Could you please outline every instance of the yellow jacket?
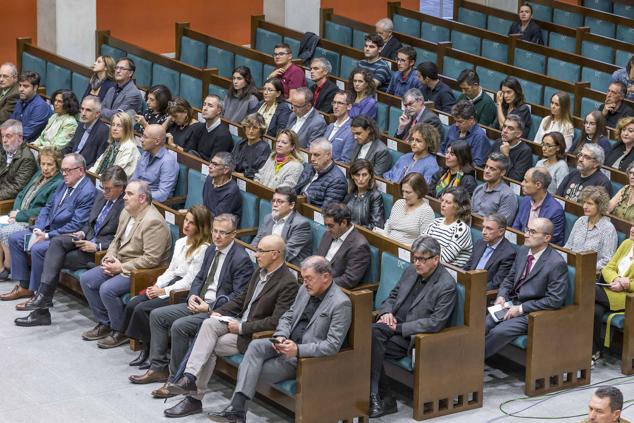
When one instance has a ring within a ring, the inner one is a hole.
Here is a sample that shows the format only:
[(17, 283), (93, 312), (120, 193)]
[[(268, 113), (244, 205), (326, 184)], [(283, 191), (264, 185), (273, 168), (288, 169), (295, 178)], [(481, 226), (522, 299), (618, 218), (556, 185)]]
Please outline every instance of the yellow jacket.
[(626, 239), (619, 247), (611, 259), (602, 271), (603, 278), (605, 282), (610, 283), (619, 276), (625, 277), (629, 278), (631, 282), (627, 291), (615, 292), (607, 287), (603, 287), (609, 300), (611, 311), (624, 310), (625, 308), (625, 299), (627, 292), (634, 292), (634, 260), (625, 273), (626, 274), (619, 275), (618, 263), (630, 252), (634, 243), (631, 239)]

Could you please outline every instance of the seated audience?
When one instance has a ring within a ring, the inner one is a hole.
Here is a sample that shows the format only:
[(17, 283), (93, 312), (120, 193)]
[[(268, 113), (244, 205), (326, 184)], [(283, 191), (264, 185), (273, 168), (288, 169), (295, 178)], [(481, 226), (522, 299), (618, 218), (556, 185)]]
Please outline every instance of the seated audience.
[(508, 35), (515, 34), (519, 34), (522, 36), (522, 40), (533, 43), (544, 45), (544, 42), (542, 34), (542, 30), (538, 24), (532, 19), (533, 11), (531, 5), (528, 3), (524, 3), (519, 7), (518, 19), (509, 27)]
[[(620, 390), (613, 386), (603, 386), (596, 389), (588, 406), (589, 409), (588, 414), (587, 422), (624, 423), (630, 423), (620, 416), (623, 408), (623, 396)], [(605, 416), (605, 420), (601, 419)]]
[(337, 85), (328, 78), (328, 76), (332, 70), (332, 65), (325, 57), (317, 57), (312, 60), (310, 67), (310, 78), (313, 83), (310, 89), (313, 93), (313, 107), (325, 113), (332, 113), (333, 111), (332, 103), (335, 94), (338, 90)]
[(634, 162), (634, 154), (633, 150), (634, 144), (634, 117), (628, 117), (621, 119), (616, 127), (616, 133), (617, 143), (612, 147), (605, 160), (606, 165), (622, 171), (628, 167), (630, 163)]
[(182, 151), (187, 151), (193, 149), (194, 135), (199, 133), (200, 128), (203, 124), (197, 120), (197, 113), (191, 106), (187, 100), (181, 97), (174, 97), (170, 103), (168, 110), (169, 117), (167, 125), (168, 129), (168, 143), (169, 145)]
[(542, 140), (542, 156), (545, 158), (538, 160), (534, 167), (545, 167), (551, 175), (552, 180), (547, 190), (552, 194), (556, 193), (558, 187), (570, 171), (566, 159), (566, 147), (564, 138), (562, 134), (558, 132), (550, 132), (545, 134)]
[(289, 129), (283, 129), (278, 133), (275, 145), (275, 151), (269, 155), (265, 163), (255, 175), (254, 180), (272, 189), (284, 186), (291, 188), (295, 188), (304, 168), (303, 160), (298, 149), (298, 139), (296, 133)]
[(271, 153), (271, 148), (268, 142), (264, 141), (263, 137), (265, 133), (266, 127), (264, 119), (261, 115), (254, 113), (244, 118), (241, 124), (243, 125), (245, 133), (245, 138), (238, 142), (233, 148), (232, 155), (236, 164), (235, 169), (236, 172), (243, 173), (246, 178), (253, 179), (255, 175), (264, 165)]
[(421, 85), (419, 79), (418, 72), (415, 68), (417, 55), (416, 50), (410, 46), (404, 46), (398, 50), (396, 61), (398, 70), (392, 73), (391, 81), (386, 91), (387, 93), (401, 98), (409, 89), (414, 88), (420, 89)]
[(546, 218), (537, 218), (530, 221), (525, 231), (525, 238), (524, 245), (519, 247), (512, 268), (499, 287), (495, 304), (501, 305), (512, 302), (503, 320), (496, 323), (490, 315), (486, 316), (485, 358), (491, 357), (519, 336), (528, 334), (529, 314), (534, 311), (559, 309), (563, 306), (566, 296), (568, 281), (568, 272), (567, 263), (558, 252), (548, 245), (553, 236), (553, 224)]
[(440, 199), (445, 190), (451, 187), (463, 186), (469, 195), (472, 195), (477, 185), (475, 177), (475, 172), (472, 161), (471, 151), (468, 145), (465, 141), (457, 141), (448, 147), (445, 159), (445, 166), (436, 172), (432, 178), (429, 193), (432, 197)]
[(78, 125), (75, 116), (79, 111), (79, 105), (75, 94), (69, 90), (61, 89), (52, 94), (54, 112), (50, 117), (45, 127), (36, 140), (32, 144), (37, 147), (52, 146), (60, 150), (64, 149), (69, 143), (73, 137)]
[(511, 114), (518, 116), (523, 125), (521, 126), (522, 130), (521, 138), (526, 138), (530, 131), (532, 124), (531, 113), (528, 104), (526, 104), (521, 84), (515, 77), (509, 76), (500, 83), (500, 89), (496, 95), (497, 118), (495, 124), (496, 128), (502, 130), (507, 117)]
[(417, 67), (419, 80), (421, 84), (421, 91), (424, 97), (428, 101), (434, 101), (435, 109), (447, 113), (451, 113), (452, 108), (456, 101), (453, 93), (451, 89), (447, 84), (440, 80), (437, 66), (434, 62), (429, 61), (420, 63)]
[(442, 127), (439, 117), (431, 110), (426, 108), (424, 104), (425, 100), (421, 92), (417, 89), (410, 89), (404, 94), (402, 102), (404, 112), (399, 118), (399, 124), (396, 132), (395, 137), (403, 139), (405, 141), (409, 141), (410, 131), (417, 124), (422, 123), (426, 123), (430, 124), (440, 131)]
[(368, 161), (364, 159), (359, 159), (351, 162), (348, 172), (348, 184), (349, 188), (348, 193), (343, 201), (351, 211), (351, 220), (353, 224), (357, 224), (365, 227), (371, 230), (375, 227), (384, 228), (385, 216), (384, 203), (382, 195), (377, 188), (372, 164)]
[(589, 251), (593, 251), (597, 252), (597, 259), (596, 266), (598, 272), (602, 269), (612, 257), (617, 247), (617, 235), (616, 230), (608, 215), (608, 206), (610, 198), (602, 187), (598, 186), (587, 186), (582, 191), (579, 198), (583, 206), (583, 216), (576, 220), (564, 247), (574, 252)]
[(116, 86), (115, 79), (115, 60), (110, 56), (98, 56), (93, 65), (92, 69), (93, 73), (90, 78), (89, 83), (82, 97), (82, 101), (88, 96), (95, 96), (99, 98), (100, 102), (104, 101), (105, 96), (109, 89)]
[(135, 120), (141, 129), (145, 129), (147, 125), (155, 124), (160, 125), (167, 131), (171, 123), (170, 116), (168, 112), (169, 104), (172, 100), (172, 94), (168, 87), (164, 85), (154, 85), (146, 94), (146, 98), (147, 110), (142, 114), (135, 115)]
[(400, 183), (404, 176), (412, 172), (419, 173), (424, 176), (426, 184), (430, 184), (434, 174), (440, 170), (437, 161), (436, 153), (440, 140), (440, 136), (436, 128), (429, 124), (425, 123), (421, 123), (411, 127), (409, 141), (411, 148), (411, 153), (406, 153), (401, 156), (391, 169), (383, 174), (383, 178), (396, 183)]
[(343, 203), (332, 203), (323, 208), (323, 217), (326, 230), (319, 244), (316, 255), (324, 257), (332, 267), (331, 277), (338, 286), (349, 289), (356, 287), (364, 278), (370, 267), (370, 250), (368, 241), (355, 227), (351, 220), (351, 210)]
[(376, 92), (372, 74), (367, 70), (358, 67), (351, 72), (348, 84), (354, 100), (351, 109), (349, 113), (352, 118), (359, 116), (364, 116), (376, 120), (378, 116), (378, 104), (375, 98)]
[(609, 213), (618, 218), (634, 223), (634, 161), (627, 166), (626, 172), (629, 183), (619, 190), (610, 201), (609, 206)]
[(377, 174), (381, 175), (389, 170), (392, 164), (391, 156), (386, 145), (380, 138), (380, 132), (374, 120), (366, 116), (361, 115), (352, 119), (351, 126), (351, 131), (356, 143), (351, 154), (351, 161), (359, 159), (365, 159), (372, 163), (374, 169)]
[(449, 127), (446, 137), (443, 141), (441, 151), (446, 154), (447, 147), (456, 141), (463, 140), (469, 145), (472, 153), (473, 161), (476, 166), (482, 167), (484, 164), (491, 148), (491, 145), (487, 137), (486, 133), (475, 120), (475, 108), (470, 101), (464, 100), (454, 104), (451, 110), (452, 115), (454, 119), (454, 124)]
[(270, 73), (266, 79), (278, 78), (281, 81), (283, 88), (284, 99), (289, 99), (291, 90), (306, 86), (304, 70), (300, 67), (292, 63), (292, 52), (290, 46), (285, 43), (279, 43), (274, 46), (273, 58), (277, 68)]
[(517, 197), (511, 188), (503, 179), (510, 165), (509, 158), (498, 152), (495, 152), (490, 154), (483, 170), (483, 177), (484, 183), (477, 186), (474, 191), (472, 197), (472, 211), (482, 216), (486, 216), (496, 213), (501, 215), (505, 218), (507, 223), (514, 220), (518, 205)]
[(326, 206), (330, 202), (342, 202), (347, 192), (347, 181), (345, 176), (332, 159), (332, 145), (326, 138), (319, 138), (310, 145), (310, 163), (304, 165), (304, 169), (295, 188), (296, 195), (304, 195), (307, 202), (321, 208)]
[(21, 122), (23, 127), (23, 136), (25, 141), (31, 142), (37, 139), (47, 124), (52, 114), (52, 110), (46, 102), (38, 93), (40, 85), (40, 74), (30, 71), (26, 71), (20, 74), (18, 81), (19, 87), (19, 99), (10, 117)]
[(363, 50), (365, 58), (357, 63), (357, 67), (366, 70), (372, 75), (372, 79), (374, 82), (375, 89), (383, 91), (387, 88), (391, 78), (391, 71), (389, 63), (380, 57), (381, 50), (384, 45), (384, 40), (379, 34), (366, 34), (364, 41), (364, 48)]
[(578, 155), (576, 168), (569, 173), (562, 181), (558, 187), (556, 194), (572, 201), (579, 202), (580, 198), (581, 192), (585, 187), (594, 186), (598, 186), (603, 187), (610, 196), (612, 191), (612, 186), (610, 181), (601, 170), (601, 166), (604, 160), (604, 153), (602, 148), (595, 144), (586, 144)]
[(131, 119), (137, 114), (141, 113), (142, 109), (143, 99), (141, 93), (135, 84), (133, 78), (136, 66), (133, 60), (128, 57), (123, 57), (118, 60), (114, 70), (114, 78), (116, 85), (109, 88), (102, 100), (102, 117), (109, 120), (118, 112), (126, 112)]
[(273, 78), (265, 81), (262, 92), (263, 99), (259, 104), (257, 113), (263, 116), (267, 125), (266, 132), (267, 136), (276, 137), (279, 132), (286, 127), (291, 111), (289, 104), (284, 101), (283, 92), (283, 87), (281, 81), (277, 78)]
[(16, 103), (20, 100), (18, 80), (18, 71), (16, 66), (12, 63), (6, 63), (0, 65), (0, 124), (8, 120), (16, 107)]
[(286, 244), (285, 251), (285, 255), (282, 256), (286, 262), (299, 266), (304, 259), (311, 255), (313, 238), (312, 234), (310, 221), (296, 211), (297, 197), (290, 187), (281, 187), (276, 189), (271, 201), (272, 207), (271, 213), (263, 217), (257, 233), (251, 244), (253, 247), (257, 247), (260, 242), (267, 236), (273, 234), (281, 237)]
[(253, 400), (260, 375), (265, 376), (266, 383), (275, 383), (296, 377), (297, 359), (305, 357), (325, 357), (335, 355), (343, 344), (352, 321), (352, 307), (349, 297), (333, 282), (331, 267), (323, 257), (312, 256), (302, 263), (301, 276), (304, 281), (290, 309), (282, 315), (273, 336), (278, 342), (272, 343), (268, 338), (253, 340), (248, 346), (238, 371), (236, 386), (230, 404), (222, 410), (210, 413), (211, 420), (224, 419), (223, 421), (246, 421), (247, 400)]
[(625, 67), (617, 70), (613, 72), (612, 77), (612, 81), (618, 81), (624, 84), (627, 88), (627, 94), (625, 98), (629, 100), (634, 100), (634, 55), (628, 61)]
[(392, 60), (397, 60), (397, 53), (402, 48), (402, 44), (400, 42), (393, 34), (394, 25), (391, 19), (387, 18), (383, 18), (375, 23), (375, 32), (383, 39), (384, 43), (380, 53), (381, 57)]
[(514, 245), (510, 241), (505, 238), (505, 234), (507, 225), (507, 219), (502, 215), (498, 213), (493, 213), (483, 217), (482, 230), (482, 239), (475, 242), (472, 254), (464, 268), (466, 270), (487, 270), (487, 290), (491, 290), (498, 289), (500, 285), (511, 269), (516, 255), (516, 250)]
[[(246, 287), (234, 299), (213, 312), (209, 318), (203, 321), (189, 357), (182, 377), (177, 381), (166, 386), (166, 392), (173, 394), (186, 394), (185, 398), (172, 407), (163, 411), (166, 417), (180, 417), (202, 412), (202, 401), (214, 369), (217, 356), (228, 356), (236, 354), (244, 354), (255, 333), (275, 329), (281, 316), (288, 311), (296, 296), (298, 289), (297, 279), (284, 263), (285, 246), (283, 240), (277, 235), (265, 236), (258, 244), (256, 255), (258, 267), (253, 273)], [(221, 317), (228, 319), (228, 323), (217, 319)]]
[(583, 128), (580, 137), (574, 141), (572, 146), (568, 151), (574, 154), (580, 152), (581, 148), (587, 143), (592, 143), (600, 145), (603, 149), (606, 155), (609, 153), (611, 147), (608, 139), (606, 136), (606, 122), (601, 112), (595, 110), (587, 114), (585, 118)]
[(493, 143), (491, 151), (501, 153), (508, 157), (510, 161), (510, 166), (507, 172), (506, 176), (514, 180), (521, 181), (527, 171), (532, 165), (532, 150), (529, 145), (521, 141), (523, 129), (523, 120), (517, 115), (513, 114), (509, 114), (502, 126), (501, 138)]
[(393, 206), (389, 218), (386, 222), (384, 231), (377, 230), (379, 233), (383, 233), (392, 240), (405, 244), (409, 246), (422, 234), (426, 231), (428, 227), (434, 219), (434, 213), (426, 197), (428, 190), (427, 184), (421, 174), (413, 172), (406, 175), (400, 184), (402, 198), (398, 199)]
[(460, 267), (464, 267), (468, 261), (471, 255), (473, 246), (470, 228), (471, 218), (471, 212), (469, 196), (465, 189), (460, 187), (451, 187), (442, 195), (440, 213), (442, 217), (436, 218), (432, 221), (423, 233), (432, 237), (440, 243), (441, 247), (441, 252), (440, 261), (444, 264), (450, 264)]
[[(61, 167), (64, 183), (59, 185), (54, 194), (40, 211), (34, 226), (10, 234), (8, 240), (11, 259), (11, 279), (20, 282), (10, 292), (0, 296), (1, 301), (32, 297), (34, 292), (38, 290), (43, 269), (44, 256), (49, 247), (50, 241), (56, 237), (75, 232), (81, 229), (88, 219), (93, 203), (96, 191), (94, 186), (89, 178), (85, 177), (85, 163), (82, 156), (73, 153), (66, 156), (62, 161)], [(30, 270), (29, 267), (29, 251), (30, 253)]]
[(227, 91), (224, 101), (223, 118), (233, 122), (240, 122), (248, 115), (257, 111), (259, 102), (257, 89), (249, 67), (245, 66), (237, 66), (232, 73), (232, 82)]
[(101, 103), (98, 97), (90, 95), (84, 98), (79, 109), (79, 124), (72, 138), (62, 151), (63, 154), (75, 153), (79, 153), (85, 158), (87, 167), (92, 167), (96, 160), (107, 149), (110, 130), (109, 126), (101, 121)]
[(16, 319), (15, 324), (19, 326), (38, 326), (51, 324), (51, 317), (49, 309), (53, 306), (53, 300), (61, 270), (65, 268), (71, 271), (96, 267), (95, 252), (107, 250), (116, 232), (120, 213), (123, 208), (123, 194), (128, 179), (121, 167), (115, 166), (105, 171), (101, 176), (103, 191), (97, 191), (88, 219), (80, 229), (72, 233), (54, 237), (51, 241), (43, 259), (41, 277), (36, 295), (26, 302), (18, 305), (16, 309), (32, 311), (29, 315)]
[(541, 143), (545, 134), (551, 132), (560, 132), (564, 137), (567, 151), (571, 148), (573, 143), (574, 129), (572, 119), (571, 107), (569, 94), (559, 91), (551, 96), (550, 103), (550, 114), (543, 118), (534, 137), (534, 142)]
[(497, 115), (496, 105), (492, 98), (485, 92), (480, 85), (480, 78), (474, 69), (465, 69), (458, 75), (457, 82), (459, 88), (462, 93), (457, 99), (457, 101), (468, 100), (472, 102), (475, 108), (475, 119), (480, 125), (489, 126), (493, 126)]
[(622, 118), (634, 116), (634, 110), (623, 101), (627, 93), (627, 86), (621, 82), (617, 81), (614, 81), (609, 84), (604, 104), (600, 105), (598, 110), (602, 113), (606, 121), (606, 125), (611, 128), (616, 128), (619, 122)]
[(316, 109), (312, 107), (312, 93), (309, 88), (301, 87), (294, 90), (289, 100), (292, 111), (285, 129), (292, 129), (298, 135), (300, 143), (300, 147), (305, 148), (309, 146), (313, 141), (322, 136), (327, 125), (325, 119)]
[(512, 227), (521, 231), (527, 231), (529, 227), (529, 223), (537, 218), (545, 218), (549, 220), (553, 226), (550, 235), (551, 242), (558, 245), (564, 245), (565, 225), (564, 210), (562, 206), (547, 190), (552, 178), (547, 170), (543, 168), (532, 168), (527, 171), (521, 184), (523, 196), (520, 200), (518, 212), (513, 223)]
[(0, 150), (0, 200), (12, 200), (26, 185), (37, 170), (37, 165), (36, 160), (28, 145), (23, 142), (22, 125), (19, 121), (9, 119), (0, 126), (0, 133), (2, 140), (2, 147)]
[(205, 181), (203, 188), (203, 203), (210, 211), (213, 217), (226, 213), (234, 215), (239, 220), (242, 209), (242, 198), (240, 190), (236, 182), (232, 177), (232, 173), (235, 168), (235, 163), (231, 154), (226, 152), (219, 152), (210, 160), (208, 168), (208, 176)]
[(172, 197), (179, 175), (179, 166), (176, 153), (166, 148), (165, 143), (166, 135), (165, 130), (161, 125), (155, 124), (150, 124), (145, 127), (142, 137), (142, 147), (144, 151), (139, 159), (134, 173), (132, 179), (144, 181), (149, 185), (153, 200), (162, 202)]
[[(246, 286), (253, 272), (253, 266), (244, 248), (235, 242), (235, 235), (237, 227), (237, 220), (234, 215), (224, 214), (214, 217), (212, 228), (212, 244), (207, 248), (202, 264), (191, 285), (186, 302), (159, 307), (150, 313), (150, 367), (143, 375), (130, 375), (129, 380), (135, 384), (145, 384), (159, 382), (166, 382), (169, 375), (175, 375), (189, 347), (189, 342), (193, 340), (202, 324), (214, 310), (236, 298)], [(171, 339), (171, 353), (169, 347)]]
[(225, 123), (221, 121), (221, 117), (224, 106), (223, 101), (216, 95), (208, 95), (204, 100), (201, 114), (204, 121), (202, 125), (196, 125), (193, 131), (190, 144), (187, 151), (200, 157), (207, 161), (211, 159), (217, 152), (231, 152), (234, 146), (233, 140), (228, 127)]
[(328, 125), (325, 130), (324, 135), (333, 145), (333, 160), (348, 163), (351, 161), (351, 154), (353, 149), (356, 144), (351, 131), (351, 118), (349, 114), (352, 107), (352, 102), (353, 94), (349, 91), (337, 91), (332, 102), (333, 114), (336, 120)]
[(111, 116), (110, 134), (107, 147), (90, 169), (91, 173), (101, 174), (108, 168), (115, 165), (123, 168), (129, 178), (134, 174), (140, 154), (137, 148), (132, 125), (132, 121), (129, 115), (123, 112), (118, 112)]
[(395, 399), (388, 394), (389, 388), (384, 368), (384, 360), (397, 360), (412, 356), (417, 334), (438, 332), (446, 327), (452, 314), (457, 301), (456, 281), (440, 263), (441, 247), (438, 241), (429, 236), (422, 236), (416, 240), (412, 247), (412, 264), (405, 269), (396, 285), (378, 309), (376, 322), (372, 326), (370, 396), (370, 408), (368, 414), (371, 419), (398, 412)]

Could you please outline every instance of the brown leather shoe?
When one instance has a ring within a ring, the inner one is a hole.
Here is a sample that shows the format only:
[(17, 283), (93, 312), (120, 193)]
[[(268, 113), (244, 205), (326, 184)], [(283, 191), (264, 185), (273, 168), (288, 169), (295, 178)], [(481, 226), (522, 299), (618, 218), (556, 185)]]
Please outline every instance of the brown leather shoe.
[(84, 340), (89, 341), (93, 341), (101, 339), (107, 337), (111, 331), (110, 327), (99, 322), (94, 328), (90, 330), (85, 332), (81, 335)]
[(155, 398), (163, 399), (175, 397), (176, 395), (169, 392), (167, 389), (168, 382), (165, 382), (165, 384), (159, 388), (151, 392), (151, 395)]
[(99, 348), (104, 349), (108, 349), (116, 347), (124, 344), (129, 342), (129, 338), (123, 334), (117, 331), (112, 331), (112, 333), (98, 342), (97, 344)]
[(32, 298), (28, 300), (18, 304), (16, 304), (15, 309), (19, 311), (25, 311), (26, 309), (26, 305), (31, 301), (33, 297)]
[(129, 378), (130, 382), (137, 384), (162, 383), (166, 382), (168, 378), (169, 374), (168, 372), (155, 371), (150, 368), (147, 372), (142, 375), (131, 375)]
[(34, 294), (33, 292), (27, 289), (20, 286), (21, 285), (16, 285), (10, 292), (0, 295), (0, 300), (5, 301), (11, 301), (23, 298), (31, 298)]

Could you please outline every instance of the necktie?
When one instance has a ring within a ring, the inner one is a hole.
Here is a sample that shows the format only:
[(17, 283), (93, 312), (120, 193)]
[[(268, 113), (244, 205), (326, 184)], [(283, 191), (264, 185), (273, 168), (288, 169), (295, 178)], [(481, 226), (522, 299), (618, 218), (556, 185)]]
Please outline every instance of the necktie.
[(411, 129), (417, 124), (417, 117), (415, 117), (412, 121), (411, 125), (409, 127), (406, 135), (404, 139), (404, 141), (405, 141), (409, 142), (410, 134)]
[(72, 193), (73, 189), (72, 187), (68, 187), (66, 190), (66, 191), (59, 204), (60, 207), (65, 201)]
[(476, 267), (477, 271), (485, 268), (488, 261), (494, 251), (494, 250), (491, 246), (487, 246), (483, 254)]
[(529, 254), (527, 258), (527, 262), (521, 277), (518, 281), (513, 290), (515, 294), (515, 295), (519, 294), (519, 291), (528, 277), (532, 268), (534, 259), (533, 255)]
[(218, 250), (216, 250), (210, 271), (207, 278), (200, 291), (199, 296), (203, 297), (203, 298), (209, 287), (213, 282), (216, 271), (218, 266), (220, 254), (222, 253)]
[(105, 219), (109, 212), (114, 202), (108, 201), (106, 203), (99, 214), (96, 220), (94, 231), (95, 236), (98, 234), (105, 220)]

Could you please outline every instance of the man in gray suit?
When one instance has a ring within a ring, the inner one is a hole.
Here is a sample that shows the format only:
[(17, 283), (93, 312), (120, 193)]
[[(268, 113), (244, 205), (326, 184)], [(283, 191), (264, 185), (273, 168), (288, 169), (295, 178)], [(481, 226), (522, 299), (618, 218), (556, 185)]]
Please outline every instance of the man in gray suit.
[(313, 94), (309, 88), (305, 87), (299, 87), (292, 92), (289, 100), (291, 104), (292, 112), (290, 115), (286, 128), (291, 129), (298, 134), (299, 142), (299, 146), (305, 148), (309, 146), (312, 141), (323, 135), (327, 125), (323, 116), (312, 106), (313, 102)]
[(339, 351), (345, 339), (352, 320), (352, 307), (350, 299), (333, 281), (330, 265), (323, 257), (311, 256), (304, 261), (301, 268), (303, 283), (292, 306), (280, 319), (272, 338), (254, 340), (250, 343), (238, 371), (236, 387), (230, 405), (220, 411), (212, 413), (208, 416), (214, 421), (244, 422), (246, 418), (246, 401), (254, 398), (257, 383), (275, 383), (295, 377), (298, 357), (321, 357), (334, 355)]
[(102, 103), (101, 116), (109, 120), (118, 111), (122, 111), (127, 113), (133, 118), (137, 113), (141, 113), (143, 100), (140, 92), (132, 79), (136, 68), (133, 60), (124, 56), (117, 63), (115, 67), (115, 78), (116, 86), (110, 88), (106, 94)]
[(298, 213), (295, 209), (297, 197), (292, 188), (284, 186), (276, 189), (271, 201), (272, 205), (272, 213), (265, 216), (251, 245), (257, 247), (261, 239), (268, 235), (274, 234), (279, 236), (286, 242), (286, 249), (285, 260), (293, 264), (298, 265), (312, 253), (312, 243), (313, 241), (310, 221)]
[(351, 131), (356, 143), (351, 154), (351, 162), (360, 159), (365, 159), (372, 163), (375, 175), (382, 175), (390, 169), (392, 165), (392, 159), (386, 145), (380, 138), (380, 132), (375, 121), (367, 116), (359, 115), (354, 118), (351, 123)]
[(395, 136), (408, 142), (410, 129), (419, 123), (429, 123), (441, 132), (441, 123), (439, 118), (433, 111), (426, 108), (424, 104), (425, 99), (421, 91), (415, 88), (412, 88), (403, 95), (403, 101), (404, 112), (399, 119), (399, 125), (397, 130)]
[(396, 402), (392, 397), (384, 395), (387, 391), (385, 375), (383, 365), (385, 359), (400, 359), (411, 354), (415, 339), (414, 336), (419, 333), (434, 333), (444, 329), (454, 309), (457, 297), (456, 281), (440, 263), (440, 243), (431, 237), (423, 235), (413, 242), (411, 256), (413, 264), (406, 269), (387, 299), (382, 304), (378, 310), (378, 320), (373, 325), (371, 357), (371, 385), (369, 418), (373, 418), (397, 412)]
[(529, 221), (525, 234), (524, 246), (519, 248), (511, 270), (500, 286), (495, 304), (502, 305), (509, 301), (513, 303), (502, 320), (497, 324), (489, 314), (486, 319), (485, 358), (491, 357), (517, 337), (528, 333), (528, 314), (534, 311), (558, 309), (563, 306), (567, 291), (568, 275), (567, 264), (560, 254), (548, 245), (552, 238), (553, 224), (548, 218), (536, 218)]

